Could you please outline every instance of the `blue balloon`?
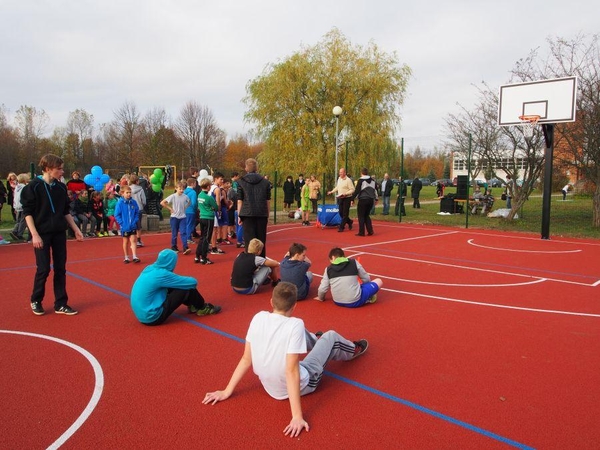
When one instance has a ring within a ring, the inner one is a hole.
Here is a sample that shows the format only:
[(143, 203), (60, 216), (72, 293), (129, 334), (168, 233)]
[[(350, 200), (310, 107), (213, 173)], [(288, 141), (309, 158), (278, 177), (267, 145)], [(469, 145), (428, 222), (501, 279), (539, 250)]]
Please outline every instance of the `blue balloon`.
[(99, 166), (93, 166), (91, 170), (91, 174), (87, 174), (84, 178), (84, 182), (88, 185), (93, 186), (96, 191), (102, 191), (106, 183), (110, 182), (110, 177), (106, 174), (104, 174), (102, 168)]

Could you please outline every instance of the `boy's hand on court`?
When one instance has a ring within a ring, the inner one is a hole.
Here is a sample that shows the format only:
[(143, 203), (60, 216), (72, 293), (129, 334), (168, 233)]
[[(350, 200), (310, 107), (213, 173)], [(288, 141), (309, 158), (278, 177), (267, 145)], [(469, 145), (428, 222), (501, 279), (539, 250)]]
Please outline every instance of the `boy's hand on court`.
[(75, 232), (75, 237), (77, 241), (83, 241), (84, 239), (83, 235), (81, 231), (82, 230), (77, 229)]
[(230, 394), (228, 394), (224, 391), (216, 391), (214, 392), (210, 392), (206, 394), (204, 400), (201, 402), (204, 404), (216, 404), (217, 402), (225, 400), (229, 398)]
[(284, 430), (284, 435), (292, 437), (297, 437), (301, 432), (304, 427), (308, 433), (309, 429), (309, 424), (302, 418), (297, 419), (293, 418)]

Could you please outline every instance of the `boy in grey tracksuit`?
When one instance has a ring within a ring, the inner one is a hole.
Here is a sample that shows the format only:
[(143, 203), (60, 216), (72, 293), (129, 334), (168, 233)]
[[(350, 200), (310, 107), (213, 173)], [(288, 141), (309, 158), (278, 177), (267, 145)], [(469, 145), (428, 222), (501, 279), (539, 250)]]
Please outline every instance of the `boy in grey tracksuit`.
[[(339, 306), (348, 307), (352, 308), (361, 306), (367, 303), (374, 303), (377, 298), (377, 293), (383, 284), (381, 279), (377, 278), (371, 281), (368, 274), (360, 263), (354, 259), (346, 258), (342, 249), (335, 247), (329, 253), (329, 259), (331, 263), (325, 270), (318, 291), (318, 300), (323, 301), (327, 292), (331, 287), (331, 291), (334, 303)], [(358, 281), (359, 277), (363, 284)]]

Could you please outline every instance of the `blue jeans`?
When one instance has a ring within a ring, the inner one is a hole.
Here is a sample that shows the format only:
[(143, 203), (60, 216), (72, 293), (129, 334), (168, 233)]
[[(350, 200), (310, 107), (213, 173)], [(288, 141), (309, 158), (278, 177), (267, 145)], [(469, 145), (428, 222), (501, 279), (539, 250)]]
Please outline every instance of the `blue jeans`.
[(180, 234), (183, 248), (185, 250), (188, 246), (187, 242), (188, 238), (186, 226), (186, 218), (179, 218), (171, 217), (170, 220), (171, 234), (172, 232), (171, 241), (171, 246), (176, 248), (177, 244), (177, 235)]
[(390, 202), (390, 196), (383, 196), (383, 214), (385, 215), (389, 214)]

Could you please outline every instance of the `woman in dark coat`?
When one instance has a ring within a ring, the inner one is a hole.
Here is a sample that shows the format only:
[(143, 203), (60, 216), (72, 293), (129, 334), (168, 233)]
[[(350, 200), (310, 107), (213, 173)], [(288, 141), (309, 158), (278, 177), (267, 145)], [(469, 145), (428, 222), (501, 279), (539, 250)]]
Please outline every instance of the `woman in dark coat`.
[(289, 174), (286, 180), (283, 185), (284, 200), (283, 201), (284, 205), (284, 209), (287, 208), (291, 208), (291, 205), (294, 201), (295, 187), (292, 176)]
[(295, 182), (295, 193), (294, 197), (297, 202), (297, 207), (300, 208), (301, 206), (301, 195), (302, 187), (304, 186), (305, 182), (304, 177), (303, 179), (303, 174), (299, 174), (298, 178)]

